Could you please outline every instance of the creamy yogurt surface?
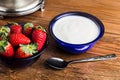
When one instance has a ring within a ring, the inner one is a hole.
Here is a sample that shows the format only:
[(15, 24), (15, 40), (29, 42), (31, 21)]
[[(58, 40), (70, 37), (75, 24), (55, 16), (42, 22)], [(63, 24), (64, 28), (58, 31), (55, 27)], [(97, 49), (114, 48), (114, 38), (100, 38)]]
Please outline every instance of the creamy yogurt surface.
[(90, 19), (86, 17), (80, 16), (68, 16), (64, 17), (55, 22), (53, 29), (53, 34), (59, 39), (65, 42), (73, 44), (84, 44), (92, 41), (96, 39), (98, 36), (100, 32), (98, 26), (94, 23), (96, 22), (94, 22)]

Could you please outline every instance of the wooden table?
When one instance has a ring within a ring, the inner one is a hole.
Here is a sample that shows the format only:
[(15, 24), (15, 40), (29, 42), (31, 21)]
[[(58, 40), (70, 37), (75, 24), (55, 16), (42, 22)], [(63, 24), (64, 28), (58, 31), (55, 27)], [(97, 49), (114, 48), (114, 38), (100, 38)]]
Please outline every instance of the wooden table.
[[(120, 33), (120, 0), (46, 0), (45, 12), (38, 11), (32, 14), (22, 17), (10, 18), (8, 17), (2, 20), (0, 20), (0, 25), (3, 25), (7, 23), (8, 22), (14, 21), (19, 22), (31, 22), (35, 23), (40, 24), (46, 28), (48, 32), (48, 26), (51, 19), (55, 16), (61, 13), (69, 11), (80, 11), (89, 13), (99, 18), (103, 23), (105, 27), (105, 33), (102, 39), (95, 44), (95, 45), (92, 49), (85, 53), (80, 55), (73, 55), (69, 53), (65, 52), (59, 48), (48, 33), (49, 37), (49, 44), (43, 55), (40, 57), (38, 61), (31, 66), (27, 68), (21, 69), (11, 69), (4, 67), (1, 63), (0, 66), (0, 80), (120, 80)], [(86, 63), (72, 64), (63, 70), (54, 70), (44, 65), (44, 61), (48, 58), (53, 57), (60, 57), (66, 60), (69, 60), (83, 58), (96, 56), (100, 55), (111, 54), (111, 53), (115, 53), (117, 56), (117, 58), (115, 59), (104, 61), (92, 62)]]

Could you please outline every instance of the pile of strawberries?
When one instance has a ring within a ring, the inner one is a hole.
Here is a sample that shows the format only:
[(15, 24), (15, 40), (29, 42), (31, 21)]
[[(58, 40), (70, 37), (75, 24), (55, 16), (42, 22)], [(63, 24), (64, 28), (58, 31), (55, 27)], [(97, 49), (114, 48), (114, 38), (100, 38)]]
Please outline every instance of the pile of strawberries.
[(7, 27), (9, 26), (1, 26), (0, 29), (0, 55), (8, 58), (26, 58), (31, 56), (35, 54), (41, 50), (46, 40), (46, 32), (44, 28), (39, 25), (35, 25), (32, 23), (26, 23), (22, 26), (18, 23), (13, 23), (15, 22), (8, 24), (11, 26)]

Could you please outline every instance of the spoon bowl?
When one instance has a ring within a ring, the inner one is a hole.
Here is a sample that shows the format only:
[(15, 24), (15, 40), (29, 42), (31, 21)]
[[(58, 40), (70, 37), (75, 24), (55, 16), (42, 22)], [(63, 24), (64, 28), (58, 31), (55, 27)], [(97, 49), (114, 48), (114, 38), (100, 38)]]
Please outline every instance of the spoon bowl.
[(62, 69), (66, 67), (67, 67), (67, 66), (69, 62), (67, 62), (60, 58), (52, 57), (54, 58), (47, 59), (45, 63), (49, 66), (56, 69)]

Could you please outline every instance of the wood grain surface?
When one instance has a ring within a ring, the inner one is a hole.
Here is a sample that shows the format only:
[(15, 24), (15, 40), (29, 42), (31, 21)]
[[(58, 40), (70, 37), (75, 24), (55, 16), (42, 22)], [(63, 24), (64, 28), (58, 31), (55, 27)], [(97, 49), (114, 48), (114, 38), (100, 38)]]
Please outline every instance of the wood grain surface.
[[(80, 55), (75, 55), (65, 52), (59, 48), (49, 34), (50, 33), (48, 33), (49, 39), (49, 44), (44, 53), (39, 59), (39, 60), (29, 67), (21, 69), (10, 69), (1, 64), (0, 65), (0, 80), (120, 80), (120, 0), (46, 0), (45, 10), (44, 12), (38, 11), (37, 11), (34, 13), (26, 16), (18, 17), (10, 18), (12, 17), (6, 17), (5, 19), (1, 20), (0, 21), (0, 26), (3, 25), (4, 25), (8, 22), (14, 21), (19, 22), (31, 22), (35, 23), (40, 24), (45, 27), (48, 32), (48, 30), (48, 26), (51, 19), (55, 16), (61, 13), (69, 11), (80, 11), (89, 13), (99, 18), (103, 23), (105, 27), (105, 33), (102, 39), (96, 43), (92, 49), (87, 52)], [(54, 70), (44, 65), (44, 61), (49, 58), (54, 56), (55, 57), (60, 57), (66, 60), (78, 59), (83, 58), (96, 56), (100, 55), (111, 54), (111, 53), (115, 53), (117, 56), (117, 58), (115, 59), (104, 61), (93, 62), (85, 63), (72, 64), (63, 70)]]

